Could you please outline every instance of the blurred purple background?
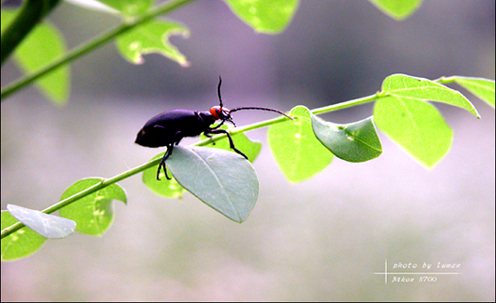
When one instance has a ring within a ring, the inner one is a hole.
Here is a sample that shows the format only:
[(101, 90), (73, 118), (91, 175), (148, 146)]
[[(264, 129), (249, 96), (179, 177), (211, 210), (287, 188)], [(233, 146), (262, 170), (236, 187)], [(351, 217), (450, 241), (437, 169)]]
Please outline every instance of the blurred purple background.
[[(101, 238), (77, 234), (64, 240), (48, 241), (38, 253), (21, 261), (2, 263), (1, 301), (249, 300), (362, 301), (494, 301), (495, 265), (495, 131), (494, 110), (467, 92), (483, 118), (478, 120), (462, 109), (436, 104), (456, 133), (450, 153), (431, 172), (422, 167), (382, 134), (384, 153), (378, 159), (357, 165), (334, 159), (332, 165), (310, 180), (300, 184), (289, 184), (279, 170), (265, 141), (266, 129), (249, 132), (249, 136), (264, 143), (261, 154), (254, 164), (260, 179), (260, 198), (250, 218), (243, 224), (232, 223), (187, 193), (181, 200), (160, 198), (146, 188), (138, 175), (119, 183), (128, 193), (128, 206), (115, 202), (115, 221), (111, 229)], [(257, 34), (233, 15), (223, 1), (197, 1), (167, 16), (186, 25), (192, 33), (188, 39), (170, 38), (192, 64), (188, 69), (158, 55), (146, 55), (144, 65), (132, 65), (120, 57), (112, 42), (72, 64), (72, 94), (68, 105), (62, 108), (53, 106), (31, 86), (1, 103), (1, 174), (2, 210), (9, 203), (40, 210), (57, 202), (65, 189), (78, 179), (95, 176), (110, 177), (149, 160), (161, 150), (143, 148), (133, 143), (138, 130), (152, 115), (174, 108), (206, 110), (217, 103), (216, 88), (219, 74), (223, 77), (223, 97), (226, 107), (267, 106), (287, 111), (299, 104), (312, 108), (374, 94), (386, 76), (397, 72), (434, 79), (446, 74), (495, 78), (495, 1), (428, 0), (410, 18), (402, 22), (392, 20), (366, 1), (302, 1), (290, 26), (280, 35)], [(49, 18), (61, 30), (70, 48), (117, 24), (114, 18), (63, 3)], [(460, 275), (438, 276), (435, 283), (384, 283), (384, 277), (373, 273), (383, 271), (386, 257), (392, 271), (393, 263), (460, 263)], [(371, 104), (323, 116), (335, 122), (353, 122), (371, 115)], [(270, 112), (241, 112), (235, 116), (237, 126), (274, 117)], [(11, 61), (2, 70), (2, 86), (22, 75)], [(196, 139), (187, 139), (182, 144), (194, 143)]]

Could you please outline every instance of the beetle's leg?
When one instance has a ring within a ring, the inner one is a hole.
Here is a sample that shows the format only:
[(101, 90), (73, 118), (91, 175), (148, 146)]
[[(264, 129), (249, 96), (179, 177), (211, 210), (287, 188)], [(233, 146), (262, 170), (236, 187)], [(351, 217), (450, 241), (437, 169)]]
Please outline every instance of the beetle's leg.
[(233, 140), (229, 132), (223, 129), (212, 129), (210, 130), (205, 132), (205, 135), (212, 134), (226, 134), (230, 144), (230, 148), (234, 150), (237, 153), (241, 155), (248, 160), (248, 157), (242, 152), (235, 147)]
[(159, 176), (160, 174), (161, 168), (163, 167), (165, 175), (167, 180), (171, 180), (172, 179), (168, 176), (167, 169), (165, 163), (168, 158), (172, 153), (173, 149), (173, 144), (171, 144), (167, 146), (167, 150), (159, 165), (157, 173), (157, 180), (160, 180)]
[[(210, 133), (216, 133), (211, 131), (216, 130), (220, 128), (226, 121), (231, 123), (232, 124), (236, 127), (236, 126), (232, 120), (231, 119), (225, 120), (221, 120), (223, 121), (219, 124), (213, 127), (210, 127), (209, 126), (208, 131), (204, 132), (204, 135), (208, 137), (208, 138), (212, 138), (212, 134), (211, 136)], [(212, 144), (215, 145), (215, 141), (212, 141)], [(226, 132), (221, 132), (224, 133), (228, 133)]]
[(163, 167), (165, 175), (167, 180), (171, 180), (171, 177), (168, 176), (166, 165), (165, 163), (168, 158), (168, 157), (172, 155), (173, 147), (174, 145), (178, 145), (184, 136), (183, 136), (181, 131), (179, 131), (174, 134), (174, 142), (168, 145), (167, 146), (167, 150), (159, 165), (157, 173), (157, 180), (161, 180), (160, 179), (159, 177), (161, 168)]
[[(175, 143), (175, 145), (178, 145), (182, 139), (184, 137), (180, 137)], [(178, 131), (178, 133), (179, 133), (179, 132)]]
[[(166, 146), (168, 148), (167, 149), (159, 165), (157, 173), (157, 180), (161, 180), (160, 179), (159, 177), (162, 166), (164, 169), (164, 171), (167, 179), (170, 180), (172, 179), (168, 176), (166, 167), (165, 162), (172, 153), (173, 144), (170, 144)], [(161, 125), (154, 125), (153, 127), (157, 129), (165, 130), (165, 128)], [(176, 141), (176, 144), (180, 142)]]
[[(207, 132), (204, 132), (204, 134), (207, 138), (212, 139), (213, 136)], [(215, 141), (211, 140), (212, 145), (215, 145), (216, 144)]]
[(221, 127), (225, 122), (229, 122), (230, 123), (235, 127), (236, 127), (236, 125), (232, 119), (230, 118), (228, 119), (222, 120), (222, 122), (217, 125), (213, 127), (208, 128), (211, 129), (217, 129)]
[(225, 122), (227, 120), (222, 120), (222, 122), (215, 126), (208, 129), (212, 129), (211, 130), (220, 128)]
[(174, 135), (174, 139), (175, 145), (178, 145), (180, 142), (184, 137), (184, 136), (181, 131), (177, 131)]

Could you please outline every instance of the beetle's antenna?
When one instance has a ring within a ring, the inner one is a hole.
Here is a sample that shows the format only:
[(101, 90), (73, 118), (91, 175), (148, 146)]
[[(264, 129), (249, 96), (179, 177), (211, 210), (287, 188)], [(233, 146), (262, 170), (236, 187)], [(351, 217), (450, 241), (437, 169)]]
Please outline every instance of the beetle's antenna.
[(217, 88), (218, 92), (218, 96), (220, 104), (220, 108), (224, 107), (223, 106), (223, 103), (221, 97), (221, 89), (220, 91), (221, 87), (222, 81), (220, 74), (219, 77), (218, 90)]
[[(285, 116), (293, 121), (294, 119), (283, 112), (275, 109), (259, 107), (240, 107), (228, 111), (230, 113), (242, 110), (259, 110), (270, 111), (278, 113)], [(219, 74), (219, 79), (218, 87), (217, 89), (220, 106), (221, 111), (223, 107), (223, 104), (221, 96), (221, 88), (222, 80), (220, 75)], [(228, 121), (234, 124), (234, 122), (230, 119), (226, 121)], [(223, 124), (225, 122), (223, 121), (219, 126)]]
[(238, 107), (240, 108), (235, 108), (229, 111), (229, 113), (242, 110), (261, 110), (275, 112), (285, 116), (290, 119), (293, 120), (295, 120), (294, 119), (283, 112), (275, 109), (260, 107)]

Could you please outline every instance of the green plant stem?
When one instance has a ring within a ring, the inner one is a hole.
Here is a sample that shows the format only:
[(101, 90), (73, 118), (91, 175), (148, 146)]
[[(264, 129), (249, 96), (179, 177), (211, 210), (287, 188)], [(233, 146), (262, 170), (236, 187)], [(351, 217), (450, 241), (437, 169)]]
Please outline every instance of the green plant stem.
[(1, 66), (22, 41), (35, 27), (61, 0), (46, 0), (42, 1), (38, 0), (26, 0), (20, 10), (13, 22), (5, 29), (1, 36)]
[(326, 113), (343, 109), (368, 103), (372, 102), (386, 95), (383, 93), (378, 92), (376, 94), (364, 97), (351, 100), (344, 102), (331, 105), (319, 108), (317, 108), (311, 111), (312, 113), (316, 115), (324, 113)]
[(63, 65), (76, 59), (105, 44), (119, 35), (144, 23), (160, 15), (168, 13), (176, 9), (189, 2), (196, 1), (194, 0), (171, 0), (157, 7), (142, 15), (133, 19), (126, 20), (126, 21), (117, 27), (91, 40), (80, 46), (75, 48), (59, 59), (54, 61), (38, 71), (23, 78), (5, 87), (1, 92), (1, 99), (2, 101), (7, 97), (48, 73)]
[[(104, 188), (110, 185), (139, 173), (151, 167), (158, 165), (161, 160), (160, 156), (159, 158), (138, 166), (111, 178), (102, 180), (102, 182), (96, 184), (55, 204), (43, 210), (42, 212), (48, 214), (52, 213), (88, 195)], [(314, 114), (318, 114), (330, 112), (355, 106), (371, 102), (386, 95), (377, 93), (377, 94), (340, 103), (315, 109), (311, 111)], [(289, 118), (282, 116), (280, 117), (251, 124), (242, 127), (236, 128), (228, 131), (232, 134), (249, 131), (282, 122)], [(18, 222), (1, 231), (1, 239), (20, 229), (25, 226), (20, 222)], [(224, 133), (198, 142), (193, 145), (201, 146), (218, 140), (226, 136)]]
[[(42, 213), (49, 214), (54, 212), (80, 199), (89, 195), (110, 185), (132, 176), (158, 164), (161, 159), (158, 159), (153, 161), (145, 163), (111, 178), (102, 180), (101, 182), (96, 184), (53, 205), (43, 210)], [(8, 236), (13, 233), (25, 226), (25, 225), (20, 222), (18, 222), (1, 231), (1, 239)]]
[[(384, 94), (378, 93), (373, 95), (351, 100), (344, 102), (331, 105), (311, 110), (311, 113), (316, 115), (326, 113), (360, 105), (371, 102), (386, 95)], [(229, 130), (230, 134), (234, 134), (248, 131), (275, 124), (280, 123), (288, 119), (287, 117), (281, 116), (276, 118), (255, 123)], [(217, 135), (207, 139), (202, 140), (193, 145), (201, 146), (206, 145), (211, 142), (214, 141), (214, 142), (226, 136), (222, 134), (221, 135)]]

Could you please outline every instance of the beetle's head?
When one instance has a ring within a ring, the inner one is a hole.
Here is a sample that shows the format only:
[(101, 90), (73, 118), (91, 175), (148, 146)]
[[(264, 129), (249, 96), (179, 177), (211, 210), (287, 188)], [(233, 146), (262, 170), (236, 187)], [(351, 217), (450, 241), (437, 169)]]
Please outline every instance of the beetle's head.
[(230, 114), (230, 110), (221, 106), (215, 106), (211, 108), (209, 112), (216, 120), (220, 120), (229, 122), (233, 124), (234, 126), (234, 123)]
[(219, 106), (215, 106), (211, 108), (209, 112), (216, 120), (220, 120), (222, 121), (216, 128), (220, 126), (225, 122), (229, 122), (235, 126), (236, 126), (231, 117), (231, 113), (242, 110), (259, 110), (276, 112), (287, 117), (292, 120), (294, 119), (283, 112), (275, 109), (260, 107), (241, 107), (235, 108), (231, 110), (224, 108), (221, 96), (221, 88), (222, 80), (220, 76), (219, 77), (218, 89), (217, 87), (219, 102)]
[(210, 113), (216, 120), (220, 120), (222, 121), (221, 125), (222, 124), (227, 121), (234, 125), (235, 125), (230, 114), (231, 111), (228, 109), (223, 107), (223, 104), (221, 96), (221, 88), (222, 80), (220, 76), (219, 77), (219, 81), (217, 89), (219, 101), (219, 106), (215, 106), (210, 109)]

